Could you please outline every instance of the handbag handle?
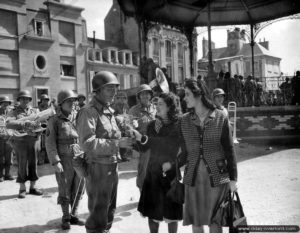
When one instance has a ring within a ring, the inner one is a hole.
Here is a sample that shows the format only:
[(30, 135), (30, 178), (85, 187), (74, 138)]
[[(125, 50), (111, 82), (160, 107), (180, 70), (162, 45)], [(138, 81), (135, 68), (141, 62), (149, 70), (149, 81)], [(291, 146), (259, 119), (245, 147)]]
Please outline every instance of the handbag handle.
[(233, 227), (233, 223), (234, 207), (234, 197), (235, 195), (237, 199), (237, 203), (240, 207), (241, 213), (244, 217), (245, 216), (244, 213), (242, 205), (240, 200), (239, 195), (237, 191), (231, 192), (230, 189), (228, 193), (229, 197), (230, 212), (229, 215), (230, 220), (229, 223), (230, 223), (229, 226), (231, 228)]

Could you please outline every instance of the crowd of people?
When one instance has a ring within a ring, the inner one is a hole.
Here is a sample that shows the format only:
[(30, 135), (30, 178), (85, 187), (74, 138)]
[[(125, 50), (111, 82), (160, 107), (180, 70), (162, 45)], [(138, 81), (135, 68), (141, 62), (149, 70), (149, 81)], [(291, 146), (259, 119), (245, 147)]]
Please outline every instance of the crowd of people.
[[(116, 207), (118, 181), (117, 162), (127, 161), (131, 153), (139, 154), (137, 185), (140, 191), (138, 210), (148, 221), (150, 232), (157, 233), (159, 229), (159, 222), (166, 221), (169, 233), (177, 233), (178, 221), (183, 220), (183, 225), (192, 225), (193, 232), (203, 232), (203, 225), (209, 225), (212, 232), (222, 232), (222, 226), (212, 222), (216, 208), (229, 192), (236, 190), (237, 174), (236, 161), (228, 118), (222, 103), (226, 95), (222, 89), (216, 89), (211, 97), (204, 82), (191, 79), (186, 81), (181, 99), (173, 93), (155, 93), (146, 83), (140, 86), (136, 92), (137, 104), (129, 108), (126, 93), (118, 90), (119, 82), (112, 72), (103, 71), (96, 74), (92, 80), (93, 98), (85, 105), (86, 96), (76, 94), (70, 90), (63, 90), (58, 93), (57, 102), (51, 101), (47, 95), (42, 94), (39, 109), (31, 107), (32, 97), (29, 91), (20, 91), (17, 100), (20, 104), (14, 108), (10, 107), (12, 101), (6, 96), (0, 97), (1, 113), (6, 122), (5, 130), (1, 132), (1, 180), (13, 180), (10, 170), (12, 149), (16, 155), (18, 163), (17, 181), (20, 185), (18, 198), (26, 198), (27, 194), (42, 196), (43, 191), (35, 186), (38, 179), (37, 164), (39, 151), (45, 147), (46, 156), (54, 170), (58, 188), (58, 196), (57, 203), (61, 206), (62, 214), (61, 229), (70, 229), (72, 224), (85, 225), (86, 232), (108, 232), (112, 226)], [(176, 164), (180, 167), (186, 165), (183, 180), (185, 187), (185, 205), (175, 202), (166, 195), (178, 171)], [(30, 116), (54, 107), (57, 113), (48, 119), (46, 130), (40, 130), (43, 122), (28, 120)], [(85, 220), (78, 218), (78, 205), (85, 189), (88, 197), (89, 217)], [(82, 158), (83, 173), (77, 172), (74, 163), (74, 158)], [(26, 187), (26, 181), (30, 181), (29, 193)], [(179, 106), (183, 99), (184, 106)]]
[[(265, 106), (297, 105), (295, 104), (299, 103), (300, 81), (300, 71), (297, 71), (295, 76), (291, 79), (288, 77), (285, 78), (285, 82), (281, 83), (277, 90), (268, 91), (264, 88), (262, 80), (258, 78), (254, 78), (250, 75), (245, 79), (240, 75), (236, 75), (232, 76), (229, 72), (221, 72), (218, 74), (216, 87), (222, 89), (226, 93), (225, 98), (225, 104), (226, 104), (232, 101), (236, 102), (237, 106), (240, 107)], [(202, 80), (202, 77), (198, 75), (198, 79)]]

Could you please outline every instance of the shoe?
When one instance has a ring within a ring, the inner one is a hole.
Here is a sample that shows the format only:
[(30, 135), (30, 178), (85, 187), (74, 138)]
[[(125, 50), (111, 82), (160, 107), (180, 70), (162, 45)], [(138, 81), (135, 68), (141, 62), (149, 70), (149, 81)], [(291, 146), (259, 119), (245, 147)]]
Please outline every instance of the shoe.
[(11, 180), (9, 181), (14, 180), (13, 176), (9, 175), (5, 175), (4, 178), (4, 180)]
[(85, 225), (85, 221), (81, 219), (76, 216), (72, 216), (71, 214), (70, 223), (72, 225), (77, 225), (81, 226)]
[(40, 189), (34, 188), (30, 188), (29, 193), (30, 194), (39, 196), (44, 194), (43, 193)]
[(3, 182), (4, 180), (4, 178), (2, 177), (0, 177), (0, 182)]
[(69, 220), (63, 220), (61, 226), (62, 229), (65, 230), (71, 229), (70, 228), (70, 224)]
[(22, 199), (26, 197), (26, 190), (20, 190), (19, 193), (18, 198)]

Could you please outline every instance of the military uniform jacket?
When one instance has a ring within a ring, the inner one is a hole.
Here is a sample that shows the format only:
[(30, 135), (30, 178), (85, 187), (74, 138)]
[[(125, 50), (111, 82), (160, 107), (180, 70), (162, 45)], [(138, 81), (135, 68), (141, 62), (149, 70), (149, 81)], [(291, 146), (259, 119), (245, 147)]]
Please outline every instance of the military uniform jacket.
[(114, 115), (114, 111), (112, 108), (101, 103), (94, 97), (87, 106), (86, 106), (79, 111), (78, 116), (76, 122), (77, 131), (79, 136), (79, 142), (81, 147), (86, 154), (86, 158), (88, 163), (92, 163), (92, 162), (104, 164), (109, 164), (117, 162), (117, 156), (119, 152), (119, 140), (121, 137), (121, 133), (117, 125)]
[[(39, 111), (39, 110), (30, 106), (29, 106), (25, 109), (20, 106), (17, 106), (15, 109), (10, 112), (9, 112), (7, 120), (7, 125), (6, 123), (7, 128), (15, 130), (21, 133), (25, 133), (24, 128), (24, 126), (25, 122), (16, 121), (16, 120), (33, 115), (36, 115)], [(28, 140), (38, 140), (39, 138), (39, 134), (34, 135), (36, 136), (28, 135), (20, 137), (16, 136), (16, 134), (15, 134), (12, 139), (13, 141)]]
[[(10, 111), (12, 111), (12, 108), (8, 107), (5, 108), (1, 107), (0, 108), (0, 116), (4, 121), (5, 122), (7, 118)], [(8, 139), (11, 135), (11, 130), (7, 130), (5, 126), (3, 129), (0, 129), (1, 130), (0, 133), (0, 141), (1, 139), (5, 140), (3, 139)]]
[(182, 151), (179, 157), (179, 162), (180, 166), (186, 164), (183, 182), (187, 185), (194, 186), (195, 180), (200, 159), (203, 160), (210, 178), (210, 182), (212, 187), (227, 183), (231, 180), (237, 180), (237, 170), (236, 159), (233, 144), (231, 133), (229, 129), (229, 123), (228, 119), (222, 111), (216, 109), (210, 113), (204, 122), (204, 126), (200, 128), (199, 120), (195, 113), (190, 112), (184, 115), (180, 121), (180, 130), (182, 139)]
[(49, 119), (46, 132), (46, 138), (45, 143), (48, 157), (51, 163), (54, 164), (60, 161), (61, 156), (69, 156), (73, 157), (72, 151), (70, 146), (78, 142), (78, 135), (75, 126), (75, 118), (76, 113), (72, 112), (68, 117), (64, 115), (60, 110), (58, 113)]

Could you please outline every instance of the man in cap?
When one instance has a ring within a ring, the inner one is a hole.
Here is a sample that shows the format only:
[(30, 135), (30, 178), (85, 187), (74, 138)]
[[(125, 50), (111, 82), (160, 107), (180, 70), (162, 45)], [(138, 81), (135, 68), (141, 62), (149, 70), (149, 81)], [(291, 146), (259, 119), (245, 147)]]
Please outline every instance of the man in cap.
[[(151, 103), (151, 100), (153, 96), (153, 94), (152, 90), (150, 86), (146, 84), (142, 84), (138, 89), (136, 96), (137, 96), (138, 104), (132, 107), (129, 111), (129, 115), (131, 115), (137, 118), (138, 120), (138, 126), (137, 130), (143, 135), (147, 133), (147, 126), (149, 122), (155, 119), (156, 111), (155, 105)], [(141, 152), (139, 155), (138, 170), (137, 179), (136, 183), (138, 188), (141, 190), (143, 185), (144, 180), (146, 175), (146, 171), (150, 155), (148, 150), (145, 152)]]
[(37, 114), (40, 110), (30, 107), (30, 103), (32, 100), (31, 94), (28, 90), (24, 90), (19, 92), (17, 99), (20, 103), (14, 110), (10, 112), (7, 121), (6, 125), (8, 129), (13, 129), (17, 131), (12, 138), (11, 143), (17, 157), (18, 161), (18, 173), (17, 182), (20, 183), (19, 198), (25, 198), (26, 194), (26, 188), (25, 183), (28, 179), (30, 181), (30, 185), (29, 194), (36, 195), (42, 195), (43, 193), (41, 190), (36, 188), (36, 181), (38, 180), (37, 169), (37, 154), (40, 149), (40, 133), (36, 133), (32, 130), (38, 127), (37, 123), (33, 121), (20, 121), (20, 119)]
[(78, 143), (78, 135), (75, 126), (76, 111), (73, 109), (74, 105), (77, 100), (77, 95), (71, 90), (63, 90), (58, 93), (58, 112), (48, 120), (48, 124), (46, 134), (46, 143), (47, 153), (53, 167), (54, 167), (56, 179), (58, 184), (58, 197), (57, 201), (61, 206), (63, 215), (61, 227), (65, 230), (70, 228), (70, 224), (79, 225), (84, 225), (83, 221), (79, 219), (77, 211), (80, 199), (84, 191), (84, 178), (80, 178), (76, 173), (72, 165), (72, 160), (75, 155), (74, 153), (74, 149), (80, 150)]
[(228, 112), (226, 108), (225, 108), (223, 104), (224, 102), (225, 97), (225, 93), (223, 89), (219, 88), (217, 88), (213, 90), (212, 95), (213, 102), (216, 107), (220, 110), (221, 110), (226, 114), (224, 115), (228, 116)]
[(92, 81), (94, 96), (87, 106), (79, 111), (76, 122), (80, 146), (86, 154), (87, 168), (86, 187), (88, 198), (89, 217), (87, 218), (85, 226), (88, 233), (96, 233), (108, 232), (112, 225), (116, 206), (118, 180), (117, 167), (117, 157), (119, 152), (119, 148), (131, 148), (133, 139), (129, 138), (121, 137), (121, 133), (117, 125), (114, 115), (114, 111), (110, 106), (116, 94), (119, 83), (117, 79), (113, 73), (106, 71), (101, 71), (95, 75)]
[[(12, 180), (14, 179), (10, 173), (10, 168), (12, 164), (12, 149), (7, 140), (8, 140), (10, 136), (8, 131), (6, 129), (4, 125), (0, 133), (0, 182), (3, 182), (3, 180)], [(0, 121), (4, 124), (6, 120), (8, 114), (11, 110), (10, 105), (11, 105), (11, 101), (8, 96), (0, 96), (0, 117), (2, 121)], [(4, 175), (3, 173), (4, 170)]]

